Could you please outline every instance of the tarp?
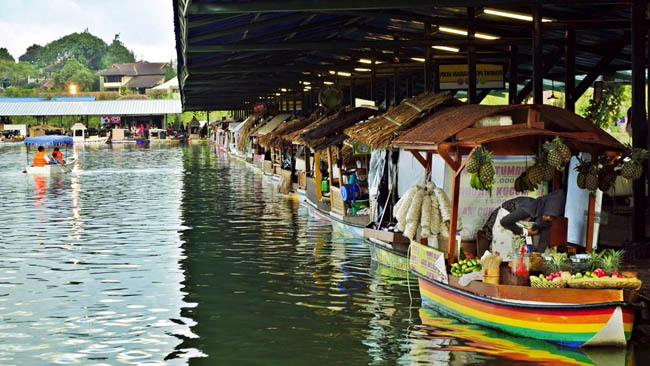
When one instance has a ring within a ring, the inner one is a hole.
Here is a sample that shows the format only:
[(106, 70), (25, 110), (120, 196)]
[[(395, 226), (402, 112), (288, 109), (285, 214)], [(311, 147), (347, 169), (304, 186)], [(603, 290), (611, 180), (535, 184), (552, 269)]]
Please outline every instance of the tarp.
[(58, 135), (45, 135), (47, 136), (29, 137), (24, 140), (25, 145), (30, 146), (62, 146), (66, 145), (71, 146), (73, 145), (73, 138), (68, 136)]

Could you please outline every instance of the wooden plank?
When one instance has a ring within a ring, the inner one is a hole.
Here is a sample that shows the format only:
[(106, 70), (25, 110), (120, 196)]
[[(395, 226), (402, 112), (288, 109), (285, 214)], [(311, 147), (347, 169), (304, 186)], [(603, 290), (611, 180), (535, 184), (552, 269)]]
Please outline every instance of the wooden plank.
[(339, 214), (343, 216), (345, 215), (345, 203), (343, 202), (339, 188), (332, 186), (330, 186), (331, 207), (331, 211), (332, 211)]
[(331, 147), (329, 147), (327, 148), (328, 160), (328, 164), (329, 180), (329, 184), (330, 188), (333, 187), (334, 182), (333, 173), (332, 154)]
[(314, 180), (316, 187), (316, 199), (319, 200), (322, 198), (321, 183), (322, 178), (320, 168), (320, 154), (316, 153), (314, 155)]
[(449, 152), (452, 146), (449, 144), (441, 144), (438, 148), (438, 153), (443, 159), (454, 171), (458, 170), (459, 166), (454, 160), (450, 157)]
[[(338, 146), (336, 147), (337, 151), (337, 167), (339, 179), (339, 188), (343, 189), (342, 188), (344, 184), (343, 180), (342, 167), (342, 159), (341, 150)], [(342, 214), (345, 214), (345, 210), (344, 208), (344, 213)]]
[[(450, 265), (454, 263), (455, 252), (456, 242), (456, 236), (458, 219), (459, 197), (461, 175), (454, 175), (453, 181), (452, 192), (451, 213), (449, 233), (448, 250), (448, 260)], [(455, 156), (455, 160), (456, 166), (460, 166), (461, 153), (457, 148)]]
[(595, 194), (591, 193), (589, 195), (588, 214), (587, 221), (586, 244), (586, 250), (588, 253), (592, 253), (593, 235), (594, 228), (595, 212)]

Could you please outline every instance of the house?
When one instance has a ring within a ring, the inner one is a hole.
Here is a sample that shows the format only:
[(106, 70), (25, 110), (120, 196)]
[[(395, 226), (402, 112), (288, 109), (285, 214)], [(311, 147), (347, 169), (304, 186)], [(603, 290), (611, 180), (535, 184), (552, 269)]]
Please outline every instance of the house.
[(126, 86), (127, 88), (140, 94), (145, 94), (146, 90), (164, 83), (166, 70), (170, 67), (169, 63), (152, 63), (144, 61), (140, 61), (133, 63), (113, 64), (110, 68), (102, 70), (97, 73), (100, 77), (100, 91), (119, 91), (121, 87)]

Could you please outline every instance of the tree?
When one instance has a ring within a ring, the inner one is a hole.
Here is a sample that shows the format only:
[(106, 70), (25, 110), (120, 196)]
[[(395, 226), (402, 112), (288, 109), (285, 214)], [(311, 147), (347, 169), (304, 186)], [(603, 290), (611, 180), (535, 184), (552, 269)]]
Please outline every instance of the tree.
[(39, 66), (44, 66), (73, 57), (79, 62), (91, 70), (98, 70), (102, 68), (102, 57), (106, 54), (107, 46), (103, 40), (91, 34), (86, 30), (81, 33), (72, 33), (52, 42), (48, 43), (40, 53)]
[(29, 46), (24, 54), (19, 57), (19, 61), (24, 62), (28, 62), (32, 64), (36, 64), (40, 57), (40, 55), (43, 49), (43, 47), (37, 44), (32, 44), (34, 45)]
[(165, 79), (164, 81), (166, 82), (173, 78), (177, 76), (177, 74), (172, 62), (170, 62), (168, 67), (165, 72)]
[(116, 34), (114, 39), (112, 43), (108, 46), (105, 54), (102, 58), (101, 64), (103, 68), (107, 68), (111, 67), (114, 63), (130, 63), (135, 62), (135, 58), (134, 53), (124, 46), (122, 42), (119, 39), (119, 34)]
[(20, 86), (28, 82), (28, 77), (34, 75), (35, 71), (33, 65), (25, 62), (14, 63), (12, 60), (0, 59), (0, 78), (9, 80), (11, 85), (16, 86)]
[(53, 78), (56, 88), (66, 89), (69, 83), (73, 83), (77, 84), (80, 90), (87, 91), (98, 90), (99, 78), (94, 72), (90, 70), (74, 57), (69, 57), (66, 61), (65, 66), (58, 72), (54, 74)]
[(11, 54), (10, 54), (6, 48), (2, 47), (1, 49), (0, 47), (0, 60), (5, 60), (13, 62), (11, 63), (15, 62), (15, 60)]

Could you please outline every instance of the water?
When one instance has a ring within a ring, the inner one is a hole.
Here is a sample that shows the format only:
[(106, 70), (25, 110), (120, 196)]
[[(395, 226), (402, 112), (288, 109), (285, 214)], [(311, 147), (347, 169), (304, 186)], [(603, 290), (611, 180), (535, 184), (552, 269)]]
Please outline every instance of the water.
[(24, 175), (25, 153), (24, 148), (0, 148), (0, 180), (3, 184), (0, 253), (0, 365), (80, 364), (85, 365), (383, 365), (641, 365), (648, 359), (644, 349), (616, 351), (601, 352), (568, 350), (528, 339), (511, 337), (480, 327), (461, 323), (420, 307), (417, 286), (387, 268), (371, 263), (367, 245), (333, 231), (330, 223), (313, 218), (296, 202), (277, 194), (263, 176), (205, 146), (145, 148), (109, 146), (82, 150), (79, 165), (69, 176), (40, 178)]

